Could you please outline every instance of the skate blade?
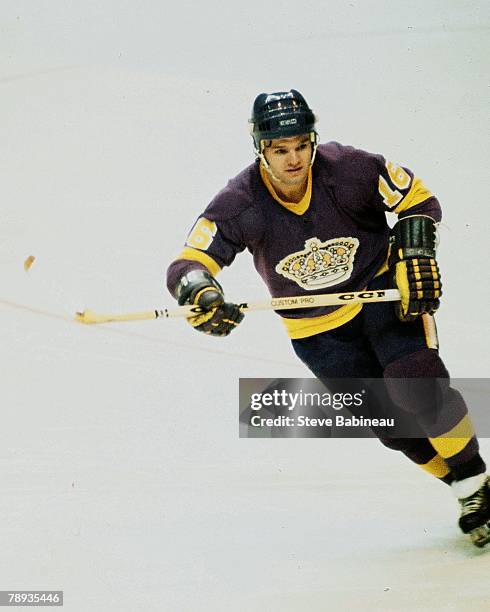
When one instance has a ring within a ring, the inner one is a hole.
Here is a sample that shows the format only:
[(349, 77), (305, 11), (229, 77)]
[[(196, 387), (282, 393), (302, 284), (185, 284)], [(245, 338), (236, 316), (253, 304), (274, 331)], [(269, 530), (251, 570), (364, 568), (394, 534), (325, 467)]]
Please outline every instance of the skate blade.
[(475, 529), (470, 532), (470, 537), (473, 544), (478, 547), (483, 547), (490, 542), (490, 527), (488, 524), (486, 525)]

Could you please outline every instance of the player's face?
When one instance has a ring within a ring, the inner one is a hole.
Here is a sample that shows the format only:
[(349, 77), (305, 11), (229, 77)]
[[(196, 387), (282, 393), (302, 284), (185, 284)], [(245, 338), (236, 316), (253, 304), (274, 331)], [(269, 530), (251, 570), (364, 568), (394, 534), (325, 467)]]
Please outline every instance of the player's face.
[(272, 140), (269, 146), (265, 146), (264, 155), (269, 164), (272, 174), (276, 179), (285, 184), (292, 187), (302, 185), (307, 179), (312, 153), (312, 145), (309, 135), (307, 134), (288, 138)]

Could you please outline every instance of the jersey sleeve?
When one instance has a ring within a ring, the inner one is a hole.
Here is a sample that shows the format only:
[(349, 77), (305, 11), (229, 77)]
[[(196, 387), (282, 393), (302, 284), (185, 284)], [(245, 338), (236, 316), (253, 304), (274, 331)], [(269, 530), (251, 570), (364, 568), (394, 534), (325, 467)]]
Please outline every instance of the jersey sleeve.
[(388, 160), (380, 154), (376, 154), (335, 142), (331, 142), (318, 146), (318, 152), (327, 162), (327, 173), (326, 182), (331, 181), (338, 198), (348, 212), (352, 216), (362, 225), (369, 224), (371, 221), (385, 219), (384, 213), (389, 212), (394, 213), (402, 217), (415, 214), (424, 214), (432, 217), (437, 223), (441, 218), (441, 209), (437, 199), (418, 176), (410, 169)]
[(239, 176), (229, 182), (228, 186), (218, 193), (205, 210), (197, 219), (188, 235), (183, 249), (169, 267), (167, 273), (167, 285), (172, 295), (181, 277), (192, 269), (200, 269), (209, 271), (215, 277), (223, 267), (231, 265), (237, 254), (248, 248), (252, 250), (256, 240), (260, 239), (263, 225), (261, 216), (254, 205), (253, 192), (249, 187), (249, 169), (243, 176)]
[(218, 273), (223, 267), (231, 265), (236, 255), (246, 248), (241, 235), (240, 219), (228, 220), (217, 219), (213, 220), (212, 215), (202, 215), (197, 219), (186, 240), (184, 248), (178, 258), (197, 261), (207, 267), (213, 275)]
[(385, 211), (396, 213), (400, 218), (416, 214), (422, 214), (430, 216), (437, 222), (441, 220), (441, 210), (438, 200), (426, 186), (422, 180), (409, 169), (385, 159), (381, 156), (374, 156), (377, 168), (375, 180), (376, 186), (374, 198), (377, 207), (383, 207)]
[(245, 246), (241, 234), (239, 220), (225, 220), (213, 219), (213, 215), (206, 211), (203, 215), (199, 216), (188, 234), (184, 247), (167, 271), (167, 286), (172, 294), (181, 277), (192, 269), (201, 269), (209, 271), (213, 276), (217, 275), (223, 267), (231, 265), (237, 254), (244, 250)]

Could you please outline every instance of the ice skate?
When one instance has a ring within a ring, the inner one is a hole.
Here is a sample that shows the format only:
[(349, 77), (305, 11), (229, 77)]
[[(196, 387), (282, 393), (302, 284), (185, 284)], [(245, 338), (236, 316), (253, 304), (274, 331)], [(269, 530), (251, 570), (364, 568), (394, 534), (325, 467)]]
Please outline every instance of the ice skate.
[(484, 475), (480, 475), (453, 484), (456, 493), (465, 484), (470, 485), (482, 480), (484, 481), (475, 492), (465, 497), (459, 497), (459, 501), (461, 505), (461, 514), (459, 520), (459, 526), (464, 533), (469, 535), (473, 544), (479, 547), (483, 547), (490, 542), (490, 477)]

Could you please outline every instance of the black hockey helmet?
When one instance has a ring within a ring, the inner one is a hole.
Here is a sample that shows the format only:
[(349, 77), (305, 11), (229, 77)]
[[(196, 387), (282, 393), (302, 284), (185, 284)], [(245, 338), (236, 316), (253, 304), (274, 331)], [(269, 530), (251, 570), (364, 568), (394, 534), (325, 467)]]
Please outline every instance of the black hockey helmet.
[(252, 115), (249, 121), (251, 125), (251, 132), (256, 152), (259, 156), (261, 152), (261, 141), (282, 138), (286, 138), (303, 134), (312, 134), (312, 139), (316, 144), (315, 116), (301, 93), (296, 90), (292, 89), (286, 92), (262, 93), (257, 96), (253, 104)]

